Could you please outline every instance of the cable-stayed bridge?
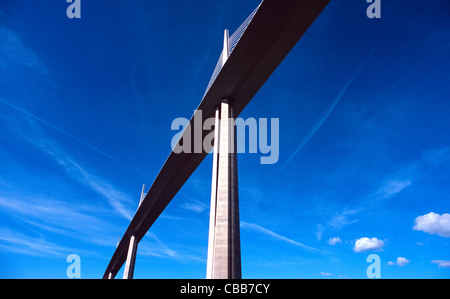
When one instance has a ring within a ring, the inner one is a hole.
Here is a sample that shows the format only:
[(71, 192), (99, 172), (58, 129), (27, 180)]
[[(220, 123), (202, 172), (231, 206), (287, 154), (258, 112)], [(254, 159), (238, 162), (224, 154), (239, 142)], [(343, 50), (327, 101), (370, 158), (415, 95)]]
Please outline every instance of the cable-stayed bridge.
[[(206, 119), (215, 118), (213, 170), (211, 189), (210, 227), (208, 249), (207, 278), (241, 278), (240, 240), (239, 225), (239, 207), (236, 144), (234, 121), (255, 95), (331, 0), (264, 0), (235, 32), (231, 37), (226, 29), (224, 36), (224, 47), (202, 100), (189, 123), (190, 131), (185, 130), (179, 139), (184, 142), (191, 141), (192, 146), (201, 141), (203, 147), (203, 141), (212, 131), (204, 130), (203, 124)], [(146, 195), (143, 190), (139, 207), (116, 249), (102, 278), (114, 278), (125, 262), (124, 278), (133, 278), (133, 274), (138, 244), (166, 207), (208, 154), (210, 150), (184, 152), (181, 148), (179, 141), (170, 154)], [(200, 140), (190, 132), (197, 132), (197, 126), (203, 126), (198, 132), (203, 133)]]

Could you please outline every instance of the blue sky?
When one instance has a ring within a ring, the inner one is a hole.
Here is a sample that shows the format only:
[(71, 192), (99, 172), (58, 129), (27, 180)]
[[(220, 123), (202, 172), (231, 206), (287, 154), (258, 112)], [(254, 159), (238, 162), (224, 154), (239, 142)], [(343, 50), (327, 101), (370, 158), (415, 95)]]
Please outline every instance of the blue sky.
[[(380, 255), (382, 278), (450, 278), (450, 119), (450, 59), (450, 4), (445, 0), (428, 1), (382, 0), (382, 19), (370, 19), (366, 17), (367, 1), (333, 0), (240, 116), (244, 118), (280, 118), (280, 159), (275, 165), (260, 165), (261, 154), (240, 154), (238, 159), (241, 230), (242, 269), (244, 278), (366, 278), (367, 256), (373, 253)], [(75, 253), (81, 257), (81, 278), (100, 278), (113, 254), (118, 237), (124, 233), (138, 205), (142, 184), (150, 186), (171, 150), (171, 122), (178, 117), (190, 118), (201, 99), (221, 51), (224, 28), (233, 32), (258, 4), (259, 0), (195, 1), (82, 1), (81, 19), (67, 19), (65, 1), (44, 1), (14, 0), (0, 3), (0, 278), (66, 278), (67, 256)], [(206, 264), (212, 158), (208, 156), (139, 244), (135, 278), (205, 278)]]

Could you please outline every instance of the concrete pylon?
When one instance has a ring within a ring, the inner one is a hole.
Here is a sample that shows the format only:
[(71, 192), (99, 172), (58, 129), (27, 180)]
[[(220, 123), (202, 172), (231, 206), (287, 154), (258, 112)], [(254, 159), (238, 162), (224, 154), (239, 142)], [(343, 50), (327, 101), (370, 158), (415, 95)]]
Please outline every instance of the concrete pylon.
[(211, 202), (209, 242), (208, 247), (207, 274), (207, 279), (241, 279), (240, 229), (239, 214), (238, 180), (237, 175), (237, 162), (234, 113), (232, 105), (229, 101), (225, 100), (221, 104), (220, 109), (216, 109), (216, 123), (215, 132)]
[(123, 279), (133, 279), (137, 250), (138, 243), (136, 238), (134, 234), (133, 234), (130, 239), (130, 240), (127, 257), (123, 277)]
[[(138, 243), (135, 235), (133, 234), (130, 239), (130, 240), (125, 267), (123, 277), (123, 279), (133, 279), (134, 273), (135, 264), (137, 252)], [(140, 207), (145, 197), (145, 183), (142, 188), (141, 195), (138, 208)]]

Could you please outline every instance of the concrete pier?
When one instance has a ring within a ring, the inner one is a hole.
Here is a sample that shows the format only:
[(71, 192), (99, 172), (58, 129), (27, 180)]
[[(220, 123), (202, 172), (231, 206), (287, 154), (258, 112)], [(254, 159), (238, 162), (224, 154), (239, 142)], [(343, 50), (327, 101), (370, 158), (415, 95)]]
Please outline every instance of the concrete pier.
[(238, 184), (237, 171), (237, 155), (236, 150), (235, 127), (233, 108), (231, 102), (224, 100), (220, 106), (220, 119), (217, 119), (218, 111), (216, 111), (216, 124), (221, 123), (216, 128), (215, 135), (220, 138), (214, 140), (213, 177), (213, 181), (211, 198), (210, 229), (208, 251), (207, 279), (241, 279), (241, 271), (240, 238)]
[[(134, 273), (135, 264), (137, 252), (138, 242), (135, 234), (132, 234), (129, 244), (126, 262), (123, 277), (123, 279), (133, 279)], [(142, 188), (139, 204), (138, 208), (138, 210), (141, 205), (145, 197), (145, 183)]]
[(135, 236), (136, 235), (132, 235), (130, 239), (128, 252), (123, 277), (123, 279), (133, 279), (135, 264), (137, 251), (137, 247), (138, 243)]

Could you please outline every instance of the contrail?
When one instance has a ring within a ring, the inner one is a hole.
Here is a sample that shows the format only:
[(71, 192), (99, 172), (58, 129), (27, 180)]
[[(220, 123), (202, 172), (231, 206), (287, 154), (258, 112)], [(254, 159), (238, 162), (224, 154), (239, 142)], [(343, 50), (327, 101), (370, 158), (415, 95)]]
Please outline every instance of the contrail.
[(49, 127), (74, 140), (96, 152), (104, 156), (114, 160), (118, 162), (122, 165), (132, 170), (137, 174), (144, 178), (148, 177), (137, 169), (133, 167), (126, 164), (117, 158), (112, 156), (107, 153), (88, 143), (63, 130), (50, 123), (35, 115), (21, 108), (16, 106), (0, 97), (0, 102), (10, 107), (19, 112), (24, 114), (33, 119)]
[(240, 221), (240, 227), (244, 229), (253, 231), (261, 233), (272, 237), (278, 240), (286, 242), (295, 245), (304, 249), (308, 251), (327, 255), (329, 254), (328, 252), (311, 247), (304, 244), (288, 238), (284, 236), (278, 234), (268, 229), (253, 223), (249, 223), (242, 221)]
[(120, 162), (118, 159), (91, 145), (84, 141), (61, 129), (52, 124), (33, 114), (19, 107), (18, 107), (7, 101), (2, 98), (0, 98), (0, 102), (28, 116), (49, 127), (74, 140), (99, 153), (105, 156), (118, 161)]
[(286, 161), (281, 168), (283, 170), (296, 156), (309, 141), (325, 122), (336, 107), (342, 99), (347, 90), (354, 80), (365, 66), (369, 60), (374, 54), (375, 50), (372, 51), (367, 57), (361, 64), (353, 75), (344, 86), (335, 99), (332, 104), (325, 113), (314, 125), (312, 130), (309, 133), (303, 140), (297, 148)]

